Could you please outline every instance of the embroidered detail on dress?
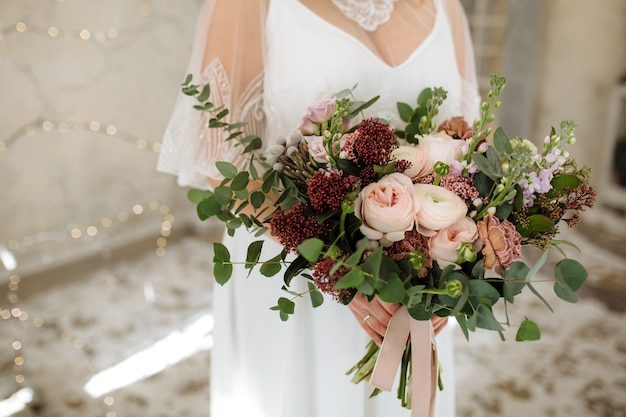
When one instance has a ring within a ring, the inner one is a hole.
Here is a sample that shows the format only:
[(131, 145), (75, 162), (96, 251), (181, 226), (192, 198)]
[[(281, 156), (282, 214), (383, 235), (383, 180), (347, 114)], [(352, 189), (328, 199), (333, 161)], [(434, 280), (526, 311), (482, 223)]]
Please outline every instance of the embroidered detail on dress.
[[(258, 74), (249, 84), (240, 98), (233, 105), (231, 85), (222, 63), (219, 58), (215, 58), (207, 67), (201, 75), (200, 79), (202, 84), (211, 84), (211, 102), (217, 106), (225, 106), (231, 111), (226, 118), (227, 122), (242, 121), (246, 123), (245, 131), (252, 133), (261, 134), (264, 126), (265, 116), (262, 105), (263, 73)], [(202, 116), (202, 126), (196, 154), (196, 166), (203, 174), (213, 178), (221, 178), (215, 166), (216, 161), (228, 161), (241, 169), (247, 158), (241, 155), (241, 148), (234, 146), (238, 143), (234, 140), (226, 141), (223, 130), (214, 128), (208, 128), (208, 122), (211, 115), (205, 111)]]
[(332, 0), (333, 4), (348, 18), (356, 22), (364, 29), (368, 31), (372, 31), (376, 30), (378, 26), (385, 23), (389, 20), (394, 8), (394, 3), (398, 0)]

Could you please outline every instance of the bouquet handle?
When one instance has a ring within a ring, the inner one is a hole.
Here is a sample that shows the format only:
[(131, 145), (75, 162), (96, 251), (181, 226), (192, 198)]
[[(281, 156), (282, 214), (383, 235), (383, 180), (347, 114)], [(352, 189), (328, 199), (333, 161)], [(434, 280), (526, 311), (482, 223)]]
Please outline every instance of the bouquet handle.
[(390, 392), (406, 346), (409, 336), (411, 341), (411, 353), (412, 373), (411, 384), (412, 406), (412, 417), (432, 417), (434, 409), (438, 369), (438, 363), (434, 330), (431, 320), (423, 321), (413, 319), (409, 314), (406, 307), (402, 306), (391, 318), (381, 348), (380, 353), (374, 368), (370, 382), (373, 386)]

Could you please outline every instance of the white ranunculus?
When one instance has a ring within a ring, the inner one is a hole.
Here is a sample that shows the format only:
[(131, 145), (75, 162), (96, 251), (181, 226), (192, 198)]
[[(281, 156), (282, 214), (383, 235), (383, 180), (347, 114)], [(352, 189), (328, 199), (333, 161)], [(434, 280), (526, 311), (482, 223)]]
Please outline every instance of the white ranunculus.
[(429, 236), (433, 236), (436, 232), (449, 226), (466, 216), (467, 210), (467, 206), (463, 199), (462, 199), (453, 192), (442, 187), (430, 184), (414, 184), (415, 196), (420, 205), (416, 215), (420, 233)]

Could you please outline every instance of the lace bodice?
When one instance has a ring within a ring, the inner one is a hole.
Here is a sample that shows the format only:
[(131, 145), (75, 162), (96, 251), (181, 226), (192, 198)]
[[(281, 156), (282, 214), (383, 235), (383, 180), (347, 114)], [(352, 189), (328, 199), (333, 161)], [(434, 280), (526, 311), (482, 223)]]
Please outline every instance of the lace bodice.
[(364, 29), (369, 31), (373, 31), (380, 25), (388, 21), (393, 11), (394, 3), (398, 0), (332, 0), (333, 4), (348, 18), (356, 22)]

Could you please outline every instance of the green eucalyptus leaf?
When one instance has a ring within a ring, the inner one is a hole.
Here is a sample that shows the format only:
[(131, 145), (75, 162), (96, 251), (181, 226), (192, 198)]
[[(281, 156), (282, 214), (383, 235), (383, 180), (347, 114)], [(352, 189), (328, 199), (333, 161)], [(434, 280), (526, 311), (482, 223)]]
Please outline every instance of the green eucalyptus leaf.
[(574, 303), (578, 303), (578, 298), (572, 289), (566, 285), (560, 282), (556, 282), (554, 285), (554, 291), (557, 296), (561, 299), (567, 302)]
[(397, 107), (398, 113), (402, 121), (406, 122), (404, 123), (409, 123), (411, 118), (413, 114), (413, 108), (409, 105), (405, 103), (401, 102), (397, 102)]
[(258, 263), (264, 242), (263, 240), (258, 240), (260, 241), (255, 241), (249, 244), (247, 251), (246, 261), (245, 266), (246, 269), (250, 269), (254, 267)]
[(250, 202), (255, 209), (256, 209), (260, 208), (263, 204), (265, 200), (265, 195), (264, 193), (259, 191), (254, 191), (250, 196)]
[(274, 276), (279, 273), (282, 268), (282, 263), (281, 265), (282, 258), (280, 254), (262, 263), (260, 270), (261, 274), (266, 277), (270, 277)]
[(504, 329), (500, 323), (496, 319), (491, 308), (486, 305), (482, 303), (478, 305), (476, 312), (477, 316), (477, 321), (476, 323), (477, 327), (497, 331), (503, 331)]
[(408, 311), (411, 317), (417, 320), (425, 321), (426, 320), (430, 320), (433, 314), (432, 307), (427, 300), (422, 303), (418, 304), (411, 308), (408, 308)]
[(578, 291), (584, 284), (587, 278), (588, 274), (586, 270), (578, 261), (571, 259), (562, 259), (555, 267), (555, 274), (557, 281), (565, 284), (573, 291)]
[(324, 300), (323, 294), (318, 290), (317, 289), (313, 283), (309, 282), (307, 284), (308, 286), (311, 303), (313, 308), (317, 308), (323, 304)]
[(273, 170), (268, 170), (264, 175), (263, 181), (262, 188), (263, 193), (268, 194), (271, 190), (273, 185), (274, 185), (277, 178), (277, 172)]
[(498, 181), (498, 178), (496, 166), (487, 158), (483, 155), (476, 153), (472, 155), (473, 162), (474, 161), (480, 170), (484, 174), (491, 179), (496, 182)]
[(509, 139), (506, 135), (502, 127), (498, 127), (494, 133), (494, 145), (497, 150), (504, 155), (509, 156), (514, 152)]
[(213, 271), (215, 280), (219, 285), (223, 285), (228, 282), (232, 275), (233, 271), (233, 265), (230, 263), (226, 263), (219, 259), (220, 258), (214, 257), (214, 267)]
[(213, 243), (213, 247), (214, 257), (215, 257), (220, 260), (225, 262), (229, 262), (230, 260), (230, 253), (227, 247), (223, 244), (219, 242), (215, 242)]
[(488, 300), (492, 306), (499, 301), (500, 295), (498, 291), (491, 285), (487, 282), (483, 280), (477, 280), (469, 280), (469, 296), (471, 301), (473, 305), (482, 304), (482, 301)]
[(401, 279), (395, 274), (390, 274), (392, 275), (388, 275), (388, 281), (379, 291), (379, 295), (382, 300), (391, 303), (402, 303), (404, 299), (404, 285)]
[(555, 226), (553, 221), (547, 217), (543, 215), (539, 214), (533, 214), (528, 217), (528, 226), (522, 226), (518, 224), (517, 227), (518, 232), (523, 236), (527, 236), (532, 233), (538, 232), (539, 233), (552, 232)]
[(255, 137), (245, 148), (243, 152), (243, 153), (247, 153), (260, 149), (262, 146), (262, 141), (260, 137)]
[(539, 328), (536, 323), (532, 321), (526, 318), (521, 324), (517, 332), (516, 337), (516, 341), (520, 342), (523, 341), (535, 341), (540, 339), (541, 335)]
[(244, 190), (247, 186), (249, 182), (249, 176), (248, 172), (243, 171), (245, 172), (239, 172), (233, 179), (231, 183), (230, 188), (234, 191)]
[(210, 94), (210, 84), (207, 83), (203, 88), (201, 92), (197, 97), (197, 99), (199, 102), (203, 102), (207, 100), (209, 98)]
[(295, 303), (292, 301), (284, 297), (280, 297), (278, 300), (278, 308), (279, 306), (281, 312), (283, 312), (287, 314), (293, 314), (295, 310)]
[(354, 288), (360, 285), (365, 279), (363, 272), (353, 269), (352, 269), (341, 277), (333, 287), (336, 290)]
[(323, 241), (317, 238), (310, 238), (300, 244), (297, 248), (298, 252), (311, 263), (315, 263), (323, 251), (324, 243)]
[(203, 214), (209, 217), (214, 216), (220, 212), (223, 206), (217, 202), (216, 196), (212, 196), (198, 204), (198, 211)]
[(218, 161), (215, 165), (219, 171), (225, 178), (230, 179), (234, 178), (237, 174), (238, 171), (236, 167), (231, 163), (223, 161)]
[[(506, 220), (510, 215), (513, 211), (513, 205), (511, 204), (502, 204), (496, 208), (496, 211), (495, 216), (502, 221)], [(515, 193), (515, 190), (511, 190), (514, 191)]]
[(199, 203), (208, 197), (213, 194), (209, 191), (196, 189), (190, 189), (187, 194), (187, 197), (189, 201), (195, 204)]
[(494, 181), (485, 174), (481, 172), (477, 172), (474, 176), (474, 182), (477, 189), (482, 197), (486, 197), (489, 196), (494, 185)]
[(431, 88), (424, 88), (418, 96), (417, 101), (418, 106), (421, 107), (426, 107), (428, 103), (428, 101), (432, 99), (433, 92)]
[(561, 175), (555, 177), (551, 182), (552, 187), (554, 192), (561, 193), (565, 192), (565, 189), (575, 189), (579, 187), (581, 182), (577, 175), (571, 174), (567, 174)]
[(466, 318), (465, 314), (457, 314), (455, 317), (457, 322), (463, 333), (467, 341), (469, 341), (469, 335), (467, 318)]
[(284, 273), (283, 280), (286, 286), (290, 285), (293, 278), (296, 276), (309, 266), (309, 261), (301, 255), (300, 255), (291, 262)]
[(380, 247), (374, 251), (366, 260), (361, 266), (363, 272), (371, 274), (375, 280), (379, 279), (382, 262), (383, 254), (383, 249), (384, 248)]
[(217, 202), (218, 203), (223, 206), (224, 205), (229, 205), (232, 200), (232, 193), (231, 189), (227, 186), (219, 186), (215, 188), (214, 195)]
[(503, 285), (503, 294), (507, 302), (514, 303), (514, 296), (520, 293), (526, 285), (529, 268), (525, 263), (517, 261), (519, 262), (513, 262), (507, 270), (503, 270), (502, 272), (504, 280)]

